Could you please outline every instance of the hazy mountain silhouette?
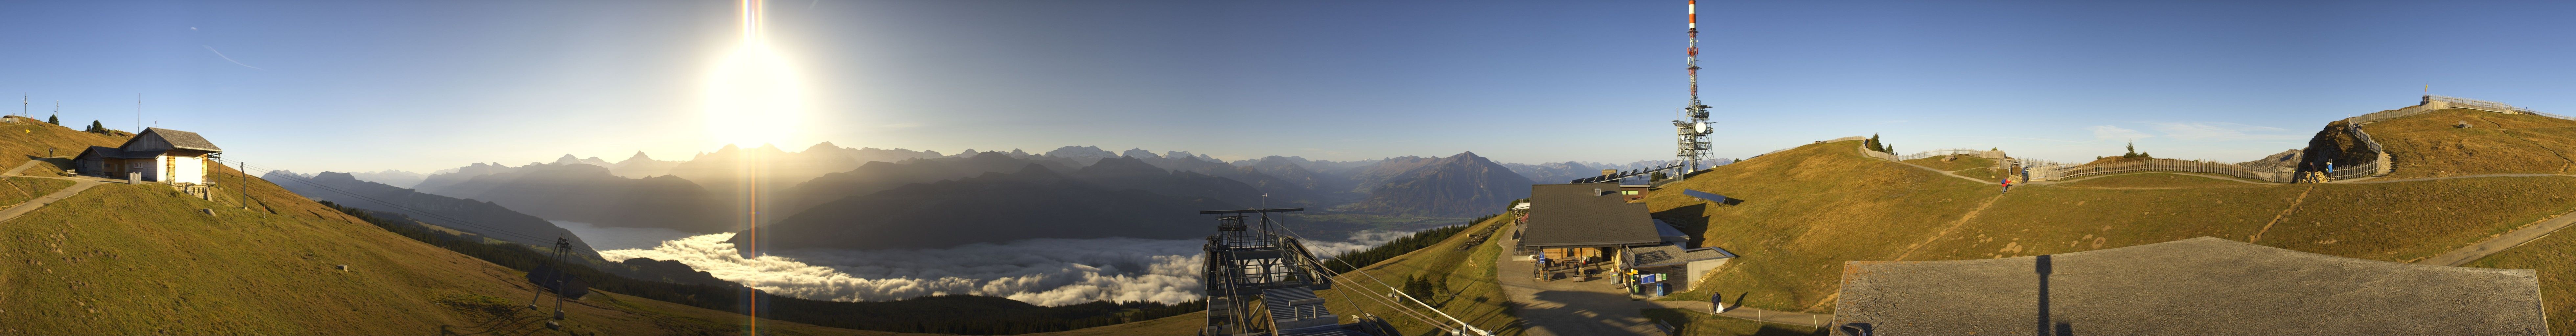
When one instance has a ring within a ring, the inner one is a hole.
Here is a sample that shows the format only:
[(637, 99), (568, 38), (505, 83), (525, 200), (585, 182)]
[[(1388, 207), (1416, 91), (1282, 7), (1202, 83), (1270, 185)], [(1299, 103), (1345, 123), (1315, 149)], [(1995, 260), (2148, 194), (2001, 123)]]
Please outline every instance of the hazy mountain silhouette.
[[(444, 189), (448, 186), (479, 176), (511, 171), (517, 168), (501, 164), (497, 163), (475, 163), (443, 172), (426, 175), (423, 181), (410, 188), (426, 192)], [(542, 164), (532, 162), (531, 165)]]
[(1568, 161), (1566, 162), (1532, 164), (1502, 163), (1505, 167), (1538, 183), (1562, 183), (1581, 178), (1601, 176), (1600, 169), (1617, 169), (1615, 168), (1598, 168), (1599, 164), (1587, 164), (1579, 162)]
[(1068, 175), (1072, 178), (1113, 188), (1137, 189), (1167, 196), (1194, 197), (1210, 198), (1235, 204), (1250, 205), (1287, 206), (1290, 202), (1272, 199), (1262, 190), (1236, 180), (1187, 171), (1168, 171), (1146, 163), (1141, 159), (1123, 156), (1098, 160), (1092, 165), (1081, 168)]
[(1268, 206), (1282, 206), (1290, 204), (1302, 206), (1321, 206), (1332, 202), (1331, 189), (1319, 189), (1314, 181), (1293, 180), (1266, 173), (1256, 167), (1239, 167), (1202, 155), (1192, 155), (1187, 152), (1170, 152), (1166, 155), (1138, 157), (1142, 150), (1131, 150), (1126, 155), (1167, 170), (1192, 172), (1229, 179), (1249, 185), (1267, 194)]
[[(348, 173), (323, 172), (308, 178), (297, 178), (274, 172), (263, 176), (289, 191), (310, 198), (334, 202), (345, 206), (400, 214), (423, 222), (512, 242), (542, 246), (552, 246), (555, 237), (570, 238), (575, 246), (587, 251), (588, 245), (572, 233), (536, 216), (521, 213), (495, 203), (433, 195), (379, 183), (358, 180)], [(460, 225), (454, 221), (464, 221), (474, 225)], [(378, 201), (401, 206), (389, 206)]]
[(1531, 180), (1485, 158), (1466, 152), (1445, 158), (1431, 159), (1413, 169), (1387, 177), (1382, 184), (1373, 187), (1368, 198), (1347, 208), (1353, 211), (1387, 214), (1460, 217), (1494, 213), (1513, 200), (1527, 197)]
[(1120, 156), (1116, 153), (1103, 150), (1096, 146), (1066, 146), (1044, 153), (1046, 156), (1074, 160), (1075, 166), (1088, 166), (1101, 159)]
[[(1029, 164), (1012, 173), (988, 173), (964, 179), (905, 185), (889, 190), (827, 202), (764, 227), (756, 234), (763, 248), (837, 248), (848, 249), (939, 248), (971, 243), (995, 243), (1034, 238), (1088, 238), (1119, 237), (1178, 239), (1205, 236), (1207, 218), (1196, 214), (1196, 210), (1243, 208), (1235, 204), (1204, 197), (1166, 196), (1143, 190), (1105, 186), (1058, 173), (1040, 164)], [(733, 239), (740, 245), (756, 235), (746, 233)]]
[(669, 228), (682, 231), (704, 233), (728, 232), (741, 227), (729, 215), (732, 211), (730, 199), (722, 198), (690, 181), (669, 175), (637, 179), (615, 176), (606, 168), (589, 164), (548, 165), (523, 166), (504, 172), (479, 176), (435, 190), (425, 190), (435, 194), (490, 201), (529, 214), (548, 219), (589, 223), (600, 226)]
[(1439, 158), (1429, 158), (1414, 156), (1382, 158), (1372, 165), (1350, 169), (1344, 178), (1348, 179), (1354, 187), (1349, 191), (1354, 192), (1367, 193), (1378, 186), (1392, 179), (1421, 167), (1436, 163)]
[(566, 154), (550, 164), (559, 165), (586, 164), (602, 167), (610, 167), (615, 165), (598, 157), (580, 158), (570, 154)]
[(360, 180), (385, 184), (397, 187), (406, 188), (412, 187), (423, 181), (426, 175), (407, 171), (387, 169), (373, 172), (363, 172), (349, 173), (354, 177)]
[(644, 177), (668, 175), (671, 168), (677, 165), (679, 161), (665, 161), (653, 159), (642, 151), (637, 151), (634, 155), (610, 165), (602, 166), (609, 168), (613, 174), (626, 177)]
[(909, 184), (926, 183), (971, 177), (994, 172), (1016, 172), (1031, 164), (1046, 166), (1055, 171), (1070, 171), (1076, 168), (1054, 161), (1021, 159), (1001, 152), (980, 152), (967, 157), (904, 160), (899, 163), (882, 161), (870, 162), (849, 171), (826, 174), (789, 188), (777, 194), (781, 200), (777, 208), (780, 213), (791, 215), (817, 205), (849, 197), (869, 194), (892, 189)]

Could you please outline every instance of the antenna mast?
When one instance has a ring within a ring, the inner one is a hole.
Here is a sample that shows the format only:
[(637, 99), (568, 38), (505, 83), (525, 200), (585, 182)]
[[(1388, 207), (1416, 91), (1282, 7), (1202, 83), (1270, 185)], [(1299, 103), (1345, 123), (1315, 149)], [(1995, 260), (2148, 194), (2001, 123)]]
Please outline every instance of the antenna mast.
[(1686, 61), (1690, 84), (1690, 101), (1684, 108), (1686, 119), (1671, 121), (1677, 132), (1677, 161), (1688, 165), (1690, 171), (1700, 170), (1700, 161), (1709, 155), (1712, 147), (1707, 138), (1711, 132), (1708, 108), (1699, 98), (1697, 71), (1701, 68), (1696, 64), (1699, 51), (1697, 47), (1696, 10), (1696, 0), (1690, 0), (1688, 7), (1688, 30), (1689, 44)]

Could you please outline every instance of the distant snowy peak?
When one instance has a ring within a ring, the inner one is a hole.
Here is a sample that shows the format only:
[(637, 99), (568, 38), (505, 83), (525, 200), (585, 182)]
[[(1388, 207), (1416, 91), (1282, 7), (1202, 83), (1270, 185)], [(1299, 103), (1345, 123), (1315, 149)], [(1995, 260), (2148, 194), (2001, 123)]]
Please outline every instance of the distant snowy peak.
[(413, 172), (387, 169), (381, 171), (349, 173), (357, 180), (379, 183), (402, 188), (410, 188), (422, 182), (427, 175)]

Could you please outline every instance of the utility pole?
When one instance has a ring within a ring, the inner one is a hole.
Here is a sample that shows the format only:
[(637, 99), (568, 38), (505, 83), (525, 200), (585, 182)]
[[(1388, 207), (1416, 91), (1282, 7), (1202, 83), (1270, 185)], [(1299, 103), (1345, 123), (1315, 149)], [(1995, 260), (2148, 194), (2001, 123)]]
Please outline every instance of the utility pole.
[(253, 200), (248, 192), (247, 184), (248, 174), (246, 162), (238, 162), (239, 167), (238, 170), (242, 177), (238, 180), (241, 182), (241, 186), (235, 187), (240, 190), (243, 196), (243, 207), (246, 211)]

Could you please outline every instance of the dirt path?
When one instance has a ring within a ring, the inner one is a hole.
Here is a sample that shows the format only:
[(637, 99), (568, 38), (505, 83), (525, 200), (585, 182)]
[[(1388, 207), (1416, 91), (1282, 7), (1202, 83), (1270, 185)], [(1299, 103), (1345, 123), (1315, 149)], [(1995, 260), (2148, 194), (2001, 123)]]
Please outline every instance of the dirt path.
[(2549, 176), (2567, 176), (2576, 177), (2576, 174), (2538, 173), (2495, 173), (2491, 174), (2481, 174), (2453, 176), (2398, 179), (2377, 180), (2377, 179), (2365, 181), (2357, 180), (2339, 181), (2330, 183), (2362, 184), (2385, 183), (2413, 181), (2434, 180), (2466, 178), (2501, 177), (2526, 177)]
[(2315, 186), (2310, 186), (2295, 198), (2292, 204), (2278, 214), (2255, 233), (2249, 237), (2248, 243), (2255, 243), (2259, 241), (2263, 235), (2272, 227), (2303, 204), (2305, 197), (2311, 193), (2315, 188)]
[(1888, 161), (1929, 171), (1938, 173), (1949, 176), (1976, 182), (1982, 184), (1987, 184), (1998, 183), (1998, 181), (1991, 181), (1959, 175), (1949, 171), (1945, 171), (1930, 167), (1899, 161)]
[[(2099, 178), (2140, 174), (2167, 174), (2184, 175), (2217, 179), (2257, 185), (2280, 185), (2286, 183), (2279, 183), (2260, 181), (2248, 180), (2232, 176), (2204, 173), (2169, 171), (2146, 171), (2142, 172), (2106, 175), (2098, 175), (2069, 180), (2040, 181), (2030, 183), (2036, 185), (2049, 185), (2075, 182)], [(2064, 187), (2067, 188), (2098, 189), (2145, 189), (2132, 187)], [(2175, 187), (2170, 189), (2201, 188), (2203, 187)]]
[[(1989, 208), (2003, 197), (2001, 194), (1987, 198), (1973, 209), (1934, 235), (1921, 242), (1909, 246), (1897, 255), (1887, 260), (1892, 261), (1902, 261), (1921, 248), (1953, 233), (1980, 215), (1982, 211)], [(1815, 304), (1806, 309), (1811, 310), (1820, 309), (1838, 299), (1839, 293), (1838, 291), (1821, 299)]]
[(2518, 229), (2494, 236), (2458, 249), (2415, 262), (2417, 264), (2425, 264), (2449, 266), (2460, 266), (2546, 236), (2553, 232), (2576, 223), (2576, 212), (2571, 212), (2530, 224)]
[(1984, 200), (1976, 207), (1933, 236), (1922, 242), (1911, 245), (1899, 254), (1888, 260), (1893, 261), (1901, 261), (1920, 248), (1947, 236), (1977, 217), (1982, 211), (1989, 208), (2003, 196), (1998, 195)]
[(45, 176), (23, 176), (19, 174), (39, 164), (48, 164), (39, 160), (31, 160), (26, 163), (7, 171), (4, 176), (16, 176), (36, 178), (58, 179), (75, 181), (75, 184), (53, 193), (27, 201), (5, 209), (0, 209), (0, 223), (26, 214), (51, 203), (70, 197), (92, 187), (108, 183), (101, 180), (65, 177)]

